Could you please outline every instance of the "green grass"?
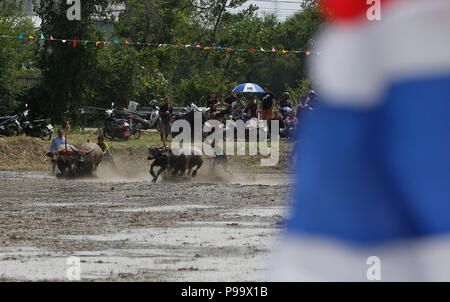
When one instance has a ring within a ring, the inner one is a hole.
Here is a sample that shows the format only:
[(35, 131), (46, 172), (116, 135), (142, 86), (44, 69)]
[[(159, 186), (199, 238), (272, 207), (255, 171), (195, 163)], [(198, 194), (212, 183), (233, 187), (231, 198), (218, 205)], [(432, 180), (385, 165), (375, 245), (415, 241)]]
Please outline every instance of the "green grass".
[[(50, 142), (35, 138), (26, 137), (22, 135), (0, 139), (0, 170), (39, 170), (43, 169), (48, 170), (50, 166), (49, 162), (45, 155), (49, 148)], [(162, 146), (159, 133), (146, 131), (141, 134), (140, 140), (132, 137), (126, 141), (117, 139), (109, 140), (105, 140), (110, 146), (111, 150), (115, 157), (127, 162), (133, 162), (139, 165), (148, 165), (147, 157), (148, 153), (145, 145), (154, 146)], [(292, 148), (292, 144), (281, 140), (279, 144), (280, 160), (278, 165), (271, 167), (261, 167), (260, 162), (262, 158), (269, 157), (261, 155), (258, 148), (257, 155), (248, 155), (249, 148), (255, 143), (244, 142), (243, 144), (246, 152), (244, 156), (229, 156), (229, 164), (245, 171), (250, 171), (267, 173), (276, 172), (276, 173), (285, 171), (289, 165), (287, 158), (289, 150)], [(92, 142), (97, 143), (98, 131), (77, 129), (70, 132), (68, 136), (68, 142), (73, 145), (80, 146), (87, 142), (87, 138)], [(238, 145), (236, 144), (234, 148), (236, 154)], [(224, 149), (226, 153), (226, 142), (224, 142)], [(266, 146), (271, 147), (271, 143), (269, 141)], [(196, 146), (201, 147), (200, 143), (195, 143)], [(166, 144), (170, 145), (171, 137)]]
[[(145, 150), (145, 145), (149, 145), (162, 144), (160, 140), (159, 134), (155, 132), (142, 132), (141, 136), (138, 140), (132, 137), (125, 141), (126, 140), (115, 139), (109, 140), (105, 138), (105, 141), (113, 148), (122, 148), (131, 147), (136, 148), (143, 147)], [(98, 135), (100, 134), (96, 131), (88, 130), (80, 130), (78, 131), (71, 131), (68, 136), (68, 142), (74, 145), (80, 145), (84, 143), (89, 139), (96, 144)]]

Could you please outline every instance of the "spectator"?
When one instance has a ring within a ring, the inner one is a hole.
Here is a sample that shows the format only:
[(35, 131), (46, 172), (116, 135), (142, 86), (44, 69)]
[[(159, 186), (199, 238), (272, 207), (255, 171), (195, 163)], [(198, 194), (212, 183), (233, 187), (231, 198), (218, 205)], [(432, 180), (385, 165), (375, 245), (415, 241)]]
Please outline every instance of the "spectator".
[(287, 107), (292, 108), (292, 106), (290, 102), (290, 93), (288, 92), (284, 92), (279, 103), (279, 109), (284, 108), (282, 107)]
[(236, 104), (236, 106), (233, 106), (234, 110), (234, 115), (237, 120), (240, 119), (244, 120), (244, 112), (243, 108), (244, 108), (243, 104)]
[(309, 106), (308, 101), (307, 103), (307, 98), (308, 97), (304, 96), (300, 98), (300, 103), (297, 108), (295, 118), (296, 116), (297, 121), (299, 121), (304, 117), (305, 113), (311, 110), (312, 110)]
[(236, 101), (232, 103), (232, 109), (235, 110), (236, 110), (237, 106), (242, 107), (241, 109), (245, 108), (245, 103), (242, 99), (242, 95), (239, 93), (237, 96), (237, 97)]
[(319, 107), (319, 102), (317, 98), (316, 94), (314, 90), (310, 90), (308, 93), (307, 99), (307, 103), (308, 103), (310, 108), (314, 109), (318, 109)]
[(207, 107), (211, 108), (210, 109), (210, 113), (212, 114), (215, 113), (218, 105), (220, 105), (220, 103), (217, 99), (216, 97), (216, 93), (215, 92), (211, 92), (210, 94), (210, 98), (207, 102)]
[(261, 114), (262, 120), (265, 120), (270, 121), (272, 118), (273, 112), (273, 108), (275, 104), (276, 101), (274, 96), (272, 92), (270, 92), (270, 88), (268, 84), (265, 84), (263, 88), (264, 88), (265, 93), (263, 96), (261, 106)]
[(225, 100), (223, 104), (226, 108), (226, 110), (227, 108), (229, 113), (230, 113), (232, 108), (232, 104), (236, 101), (236, 97), (234, 96), (232, 91), (230, 91), (229, 95)]
[(230, 93), (228, 97), (226, 98), (225, 99), (222, 105), (226, 108), (221, 110), (220, 111), (215, 113), (213, 116), (218, 119), (223, 117), (226, 115), (231, 113), (232, 111), (232, 104), (236, 101), (236, 97), (234, 96), (232, 91), (230, 91)]
[(171, 101), (169, 97), (165, 97), (164, 102), (164, 106), (163, 104), (160, 108), (160, 131), (161, 141), (165, 142), (167, 140), (168, 136), (171, 132), (171, 120), (173, 109), (171, 105)]
[(252, 110), (250, 108), (246, 107), (246, 109), (244, 111), (244, 121), (247, 121), (255, 117), (252, 114)]
[(246, 115), (251, 116), (250, 118), (256, 118), (258, 117), (257, 108), (257, 104), (254, 96), (250, 96), (246, 107), (245, 110)]
[(282, 117), (279, 111), (276, 111), (274, 114), (273, 120), (278, 120), (279, 122), (279, 128), (282, 129), (280, 128), (285, 128), (286, 124), (286, 122)]

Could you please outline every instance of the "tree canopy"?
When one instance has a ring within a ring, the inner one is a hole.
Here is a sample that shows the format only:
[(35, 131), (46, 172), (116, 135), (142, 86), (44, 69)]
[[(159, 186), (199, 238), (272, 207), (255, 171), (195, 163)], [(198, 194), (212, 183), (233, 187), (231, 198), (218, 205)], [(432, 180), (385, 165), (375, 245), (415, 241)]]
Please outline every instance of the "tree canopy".
[[(35, 43), (22, 44), (20, 40), (10, 39), (0, 39), (0, 116), (6, 115), (12, 113), (19, 105), (19, 99), (23, 96), (24, 92), (22, 88), (14, 86), (14, 79), (25, 69), (31, 69), (34, 65), (35, 57), (33, 51), (36, 47)], [(27, 18), (24, 13), (24, 1), (10, 0), (2, 0), (0, 3), (0, 35), (14, 35), (19, 32), (24, 33), (35, 33), (31, 19)]]
[[(82, 43), (77, 44), (38, 40), (0, 39), (0, 115), (5, 115), (19, 109), (26, 102), (32, 106), (36, 114), (51, 116), (57, 121), (69, 119), (77, 121), (79, 107), (84, 105), (109, 107), (112, 101), (118, 106), (126, 106), (130, 100), (145, 104), (152, 98), (159, 99), (167, 95), (171, 97), (176, 105), (185, 105), (193, 102), (203, 105), (212, 90), (221, 98), (225, 97), (234, 86), (242, 82), (269, 83), (276, 95), (288, 90), (297, 97), (305, 93), (309, 86), (306, 74), (306, 54), (290, 54), (230, 51), (200, 51), (194, 48), (156, 47), (145, 47), (145, 43), (159, 44), (224, 46), (234, 48), (252, 48), (309, 50), (312, 46), (314, 34), (323, 23), (314, 0), (303, 1), (299, 11), (282, 22), (273, 15), (257, 15), (257, 6), (251, 5), (239, 10), (247, 0), (82, 0), (81, 21), (69, 21), (66, 16), (67, 1), (47, 0), (35, 1), (35, 10), (42, 22), (40, 28), (34, 30), (30, 20), (23, 13), (23, 1), (3, 0), (0, 4), (0, 35), (16, 36), (33, 34), (78, 40), (101, 41), (109, 40), (134, 41), (134, 45)], [(12, 84), (19, 70), (24, 68), (37, 69), (41, 75), (41, 83), (28, 90), (19, 89)], [(120, 15), (114, 14), (115, 5), (121, 5)], [(113, 27), (113, 31), (103, 30), (108, 26)]]

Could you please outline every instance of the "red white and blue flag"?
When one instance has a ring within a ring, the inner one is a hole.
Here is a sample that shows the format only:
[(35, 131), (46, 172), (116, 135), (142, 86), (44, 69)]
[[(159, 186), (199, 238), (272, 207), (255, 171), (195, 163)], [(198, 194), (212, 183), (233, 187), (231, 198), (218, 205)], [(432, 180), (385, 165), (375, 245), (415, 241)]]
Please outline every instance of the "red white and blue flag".
[(312, 58), (312, 73), (321, 104), (320, 110), (310, 112), (303, 125), (299, 141), (295, 192), (292, 209), (283, 235), (273, 254), (269, 279), (279, 281), (367, 281), (372, 256), (380, 260), (380, 281), (450, 281), (450, 0), (386, 0), (381, 2), (382, 20), (371, 22), (366, 21), (366, 11), (370, 6), (366, 0), (324, 0), (323, 4), (330, 19), (328, 27), (319, 36), (315, 45), (322, 55)]

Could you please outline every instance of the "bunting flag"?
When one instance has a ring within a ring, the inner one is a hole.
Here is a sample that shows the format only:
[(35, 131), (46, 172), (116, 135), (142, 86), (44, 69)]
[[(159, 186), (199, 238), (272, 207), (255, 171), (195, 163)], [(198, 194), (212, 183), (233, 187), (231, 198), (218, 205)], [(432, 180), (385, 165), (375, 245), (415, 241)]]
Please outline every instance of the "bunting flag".
[[(271, 50), (265, 50), (261, 45), (259, 49), (253, 47), (247, 48), (237, 48), (218, 46), (203, 46), (203, 47), (199, 44), (190, 45), (190, 44), (183, 45), (177, 44), (162, 43), (160, 44), (156, 44), (159, 48), (163, 48), (168, 47), (178, 49), (182, 47), (186, 49), (187, 48), (193, 48), (201, 50), (223, 50), (228, 52), (232, 51), (245, 52), (274, 53), (285, 54), (289, 53), (300, 54), (305, 54), (308, 56), (313, 54), (313, 51), (297, 50), (285, 50), (283, 47), (281, 51), (277, 51), (273, 45)], [(140, 45), (146, 44), (148, 48), (154, 45), (150, 43), (145, 43), (139, 42), (133, 43), (127, 40), (121, 42), (117, 40), (107, 41), (93, 41), (85, 40), (63, 39), (57, 39), (50, 35), (50, 38), (46, 38), (42, 32), (40, 35), (40, 39), (44, 41), (58, 41), (64, 43), (68, 42), (72, 42), (76, 49), (78, 41), (86, 46), (90, 43), (95, 44), (95, 47), (98, 47), (101, 42), (106, 46), (108, 43), (112, 43), (120, 45)], [(1, 38), (20, 39), (35, 39), (35, 36), (31, 35), (24, 36), (22, 33), (18, 36), (0, 35)], [(323, 52), (320, 51), (315, 52), (315, 54), (319, 55)]]

